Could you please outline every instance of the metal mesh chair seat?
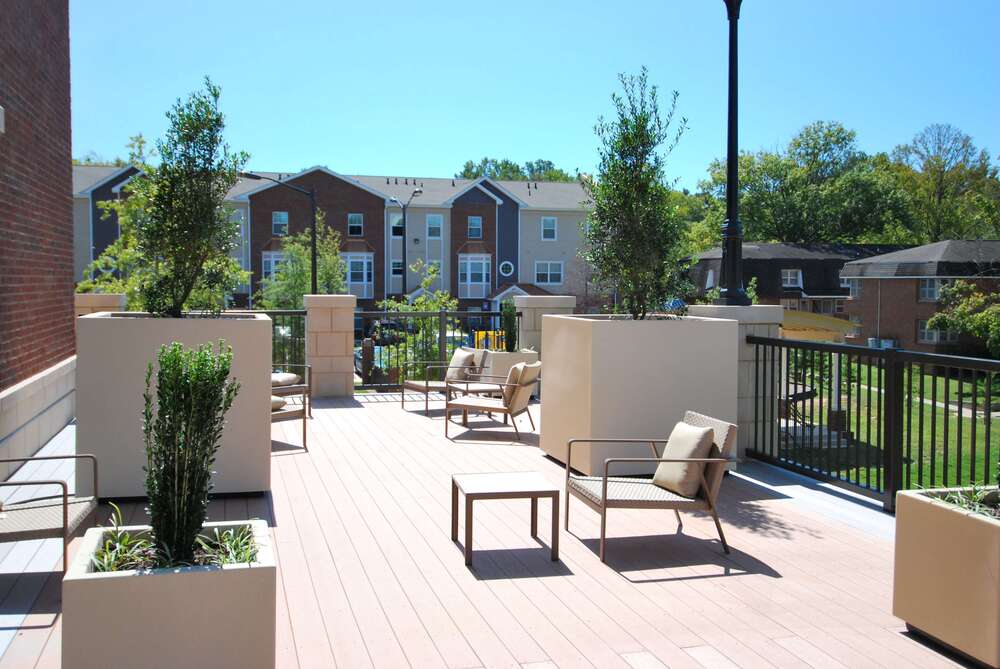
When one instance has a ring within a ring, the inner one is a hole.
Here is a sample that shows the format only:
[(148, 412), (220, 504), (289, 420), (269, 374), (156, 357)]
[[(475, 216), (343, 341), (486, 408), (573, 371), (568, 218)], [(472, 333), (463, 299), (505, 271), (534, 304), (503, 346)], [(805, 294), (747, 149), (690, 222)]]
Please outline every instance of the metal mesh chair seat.
[[(5, 503), (0, 516), (0, 542), (4, 542), (63, 537), (63, 497), (58, 496), (39, 498), (13, 503)], [(67, 532), (72, 533), (98, 505), (94, 497), (70, 497), (67, 506)]]
[[(671, 507), (695, 509), (707, 508), (707, 504), (701, 499), (684, 497), (652, 483), (651, 479), (623, 477), (608, 477), (608, 502), (640, 502), (661, 503)], [(573, 476), (568, 479), (567, 485), (572, 489), (579, 492), (597, 504), (602, 503), (602, 490), (603, 478), (598, 476)]]

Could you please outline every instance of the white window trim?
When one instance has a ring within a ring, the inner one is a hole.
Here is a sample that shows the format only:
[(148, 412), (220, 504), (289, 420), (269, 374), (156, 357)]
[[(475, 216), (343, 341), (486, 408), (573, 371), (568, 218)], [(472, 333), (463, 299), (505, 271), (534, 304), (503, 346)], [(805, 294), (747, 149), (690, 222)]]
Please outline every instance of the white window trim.
[[(540, 240), (546, 242), (558, 241), (558, 217), (554, 216), (542, 216), (540, 219)], [(554, 237), (550, 238), (545, 237), (545, 220), (550, 220), (554, 221), (553, 230)]]
[[(940, 296), (941, 290), (948, 282), (938, 278), (925, 278), (918, 280), (918, 302), (927, 303), (935, 303), (940, 302)], [(933, 298), (926, 298), (923, 296), (925, 283), (933, 286)]]
[[(401, 260), (392, 260), (390, 264), (390, 274), (393, 278), (402, 277), (403, 275), (403, 264)], [(397, 269), (398, 265), (398, 274), (396, 273)]]
[[(288, 211), (272, 211), (271, 222), (271, 232), (272, 236), (287, 236), (289, 231), (290, 225)], [(275, 232), (275, 223), (276, 225), (275, 216), (277, 214), (284, 214), (284, 232), (282, 233)]]
[[(565, 277), (564, 272), (564, 261), (535, 261), (534, 281), (532, 282), (536, 285), (555, 286), (562, 286)], [(547, 265), (546, 273), (547, 277), (551, 277), (551, 269), (553, 265), (559, 265), (559, 275), (560, 279), (557, 283), (550, 280), (543, 282), (538, 281), (539, 267), (541, 265)]]
[(405, 237), (405, 228), (403, 231), (404, 234), (395, 234), (394, 229), (394, 222), (399, 221), (402, 228), (402, 214), (395, 212), (389, 212), (389, 224), (390, 238), (395, 239), (400, 239)]
[[(781, 284), (782, 288), (796, 288), (803, 289), (803, 273), (801, 269), (795, 268), (783, 268), (781, 271)], [(797, 280), (796, 284), (789, 284), (785, 282), (785, 272), (796, 272)]]
[[(490, 294), (492, 271), (492, 256), (488, 254), (458, 254), (457, 275), (458, 297), (462, 299), (486, 299)], [(484, 262), (483, 281), (479, 282), (471, 282), (471, 272), (466, 270), (467, 280), (462, 282), (462, 265), (474, 262)], [(478, 295), (480, 286), (482, 295)], [(474, 286), (478, 290), (472, 290)]]
[[(261, 268), (261, 274), (262, 278), (271, 278), (273, 275), (276, 269), (275, 263), (285, 262), (286, 254), (282, 251), (263, 251), (261, 257), (262, 261)], [(270, 273), (265, 271), (265, 266), (270, 263)]]
[[(347, 233), (348, 237), (364, 237), (364, 217), (363, 213), (357, 212), (352, 212), (347, 214)], [(357, 216), (361, 217), (361, 232), (358, 234), (351, 234), (351, 216)]]
[[(467, 216), (467, 238), (470, 239), (483, 240), (485, 235), (483, 217), (481, 216)], [(471, 234), (471, 230), (472, 228), (471, 223), (474, 218), (479, 221), (479, 237), (473, 237)]]
[[(515, 268), (513, 262), (506, 260), (499, 263), (498, 267), (498, 271), (500, 275), (506, 278), (513, 276)], [(510, 272), (504, 273), (503, 269), (505, 265), (510, 265)]]
[[(374, 275), (374, 254), (369, 252), (363, 252), (361, 253), (344, 253), (342, 256), (345, 262), (345, 281), (348, 293), (356, 295), (359, 299), (368, 299), (373, 297)], [(351, 268), (350, 266), (352, 261), (362, 261), (364, 265), (363, 273), (366, 278), (361, 282), (352, 282), (351, 277)], [(355, 289), (356, 286), (360, 288)]]
[[(426, 214), (425, 220), (426, 224), (426, 238), (429, 240), (439, 240), (443, 238), (444, 218), (442, 214)], [(432, 219), (437, 221), (438, 235), (436, 236), (431, 236), (430, 231), (432, 226), (431, 223)]]

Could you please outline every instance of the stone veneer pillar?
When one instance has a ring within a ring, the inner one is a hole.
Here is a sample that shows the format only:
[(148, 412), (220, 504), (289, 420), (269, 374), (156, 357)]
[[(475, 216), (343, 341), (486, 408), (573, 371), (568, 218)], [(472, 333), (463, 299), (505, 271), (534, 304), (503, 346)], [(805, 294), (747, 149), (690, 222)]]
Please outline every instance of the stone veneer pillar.
[[(780, 327), (783, 321), (784, 309), (779, 305), (730, 306), (716, 305), (693, 305), (687, 310), (690, 315), (704, 317), (729, 319), (738, 321), (739, 344), (738, 365), (738, 432), (737, 455), (742, 460), (748, 447), (752, 446), (756, 434), (768, 444), (771, 432), (777, 426), (769, 423), (762, 415), (755, 424), (754, 413), (755, 392), (754, 345), (746, 343), (746, 337), (750, 335), (776, 338), (780, 337)], [(772, 401), (769, 388), (764, 388), (763, 407)]]
[(116, 312), (125, 311), (126, 307), (126, 298), (124, 294), (116, 293), (74, 293), (74, 300), (75, 316), (80, 316), (92, 313), (103, 312)]
[(541, 296), (525, 295), (513, 297), (515, 308), (522, 314), (520, 323), (519, 336), (519, 348), (530, 348), (538, 352), (541, 358), (542, 328), (542, 316), (548, 315), (574, 314), (576, 303), (576, 297), (569, 295), (545, 295)]
[(355, 295), (304, 295), (304, 304), (306, 311), (306, 363), (311, 365), (313, 397), (353, 397), (354, 387), (354, 315), (357, 299)]

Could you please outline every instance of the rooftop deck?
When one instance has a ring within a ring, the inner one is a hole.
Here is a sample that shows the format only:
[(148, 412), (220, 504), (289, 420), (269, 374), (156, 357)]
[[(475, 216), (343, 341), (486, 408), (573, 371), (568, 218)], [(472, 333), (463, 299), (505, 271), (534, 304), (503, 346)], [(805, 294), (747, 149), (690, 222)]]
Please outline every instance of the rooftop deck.
[[(511, 428), (473, 417), (479, 428), (445, 440), (440, 402), (430, 416), (399, 408), (398, 395), (363, 395), (354, 400), (317, 402), (310, 428), (310, 452), (302, 451), (297, 422), (275, 424), (272, 495), (212, 501), (212, 519), (268, 518), (272, 526), (279, 564), (278, 667), (636, 667), (953, 667), (959, 664), (906, 634), (902, 623), (891, 615), (892, 519), (867, 502), (760, 464), (749, 464), (724, 480), (719, 509), (733, 554), (723, 555), (710, 517), (686, 515), (681, 533), (671, 511), (611, 510), (607, 565), (596, 557), (599, 516), (574, 499), (569, 533), (562, 536), (559, 562), (550, 562), (548, 547), (530, 539), (528, 501), (490, 501), (477, 504), (474, 568), (465, 567), (460, 547), (450, 540), (450, 474), (458, 472), (537, 470), (561, 486), (564, 470), (534, 447), (538, 440), (523, 420), (523, 443), (514, 443)], [(58, 541), (0, 545), (0, 650), (0, 667), (57, 667), (60, 663), (59, 572)], [(142, 522), (142, 505), (132, 503), (124, 508), (129, 521)], [(72, 447), (72, 426), (47, 449)], [(539, 504), (540, 528), (548, 528), (549, 504)], [(234, 609), (255, 603), (233, 602)]]

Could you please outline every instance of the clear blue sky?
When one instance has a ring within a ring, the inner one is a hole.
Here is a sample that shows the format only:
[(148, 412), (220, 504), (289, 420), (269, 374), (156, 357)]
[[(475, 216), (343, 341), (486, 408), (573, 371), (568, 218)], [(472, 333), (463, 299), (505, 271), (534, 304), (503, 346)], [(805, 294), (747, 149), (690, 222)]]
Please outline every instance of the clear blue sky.
[[(342, 173), (450, 176), (466, 161), (488, 155), (522, 161), (546, 157), (565, 169), (593, 170), (596, 157), (593, 123), (608, 107), (618, 72), (635, 72), (644, 64), (663, 93), (679, 90), (679, 110), (691, 125), (669, 164), (670, 174), (692, 189), (704, 175), (708, 161), (725, 153), (726, 23), (722, 0), (568, 1), (477, 3), (378, 0), (370, 2), (173, 0), (162, 2), (71, 0), (71, 34), (74, 155), (124, 156), (127, 137), (140, 131), (152, 138), (163, 134), (165, 109), (178, 97), (198, 87), (206, 73), (222, 86), (229, 144), (250, 152), (252, 169), (290, 171), (320, 163)], [(838, 120), (856, 131), (863, 150), (889, 150), (932, 122), (952, 122), (997, 156), (1000, 152), (1000, 0), (744, 0), (740, 25), (741, 149), (777, 148), (813, 119)]]

